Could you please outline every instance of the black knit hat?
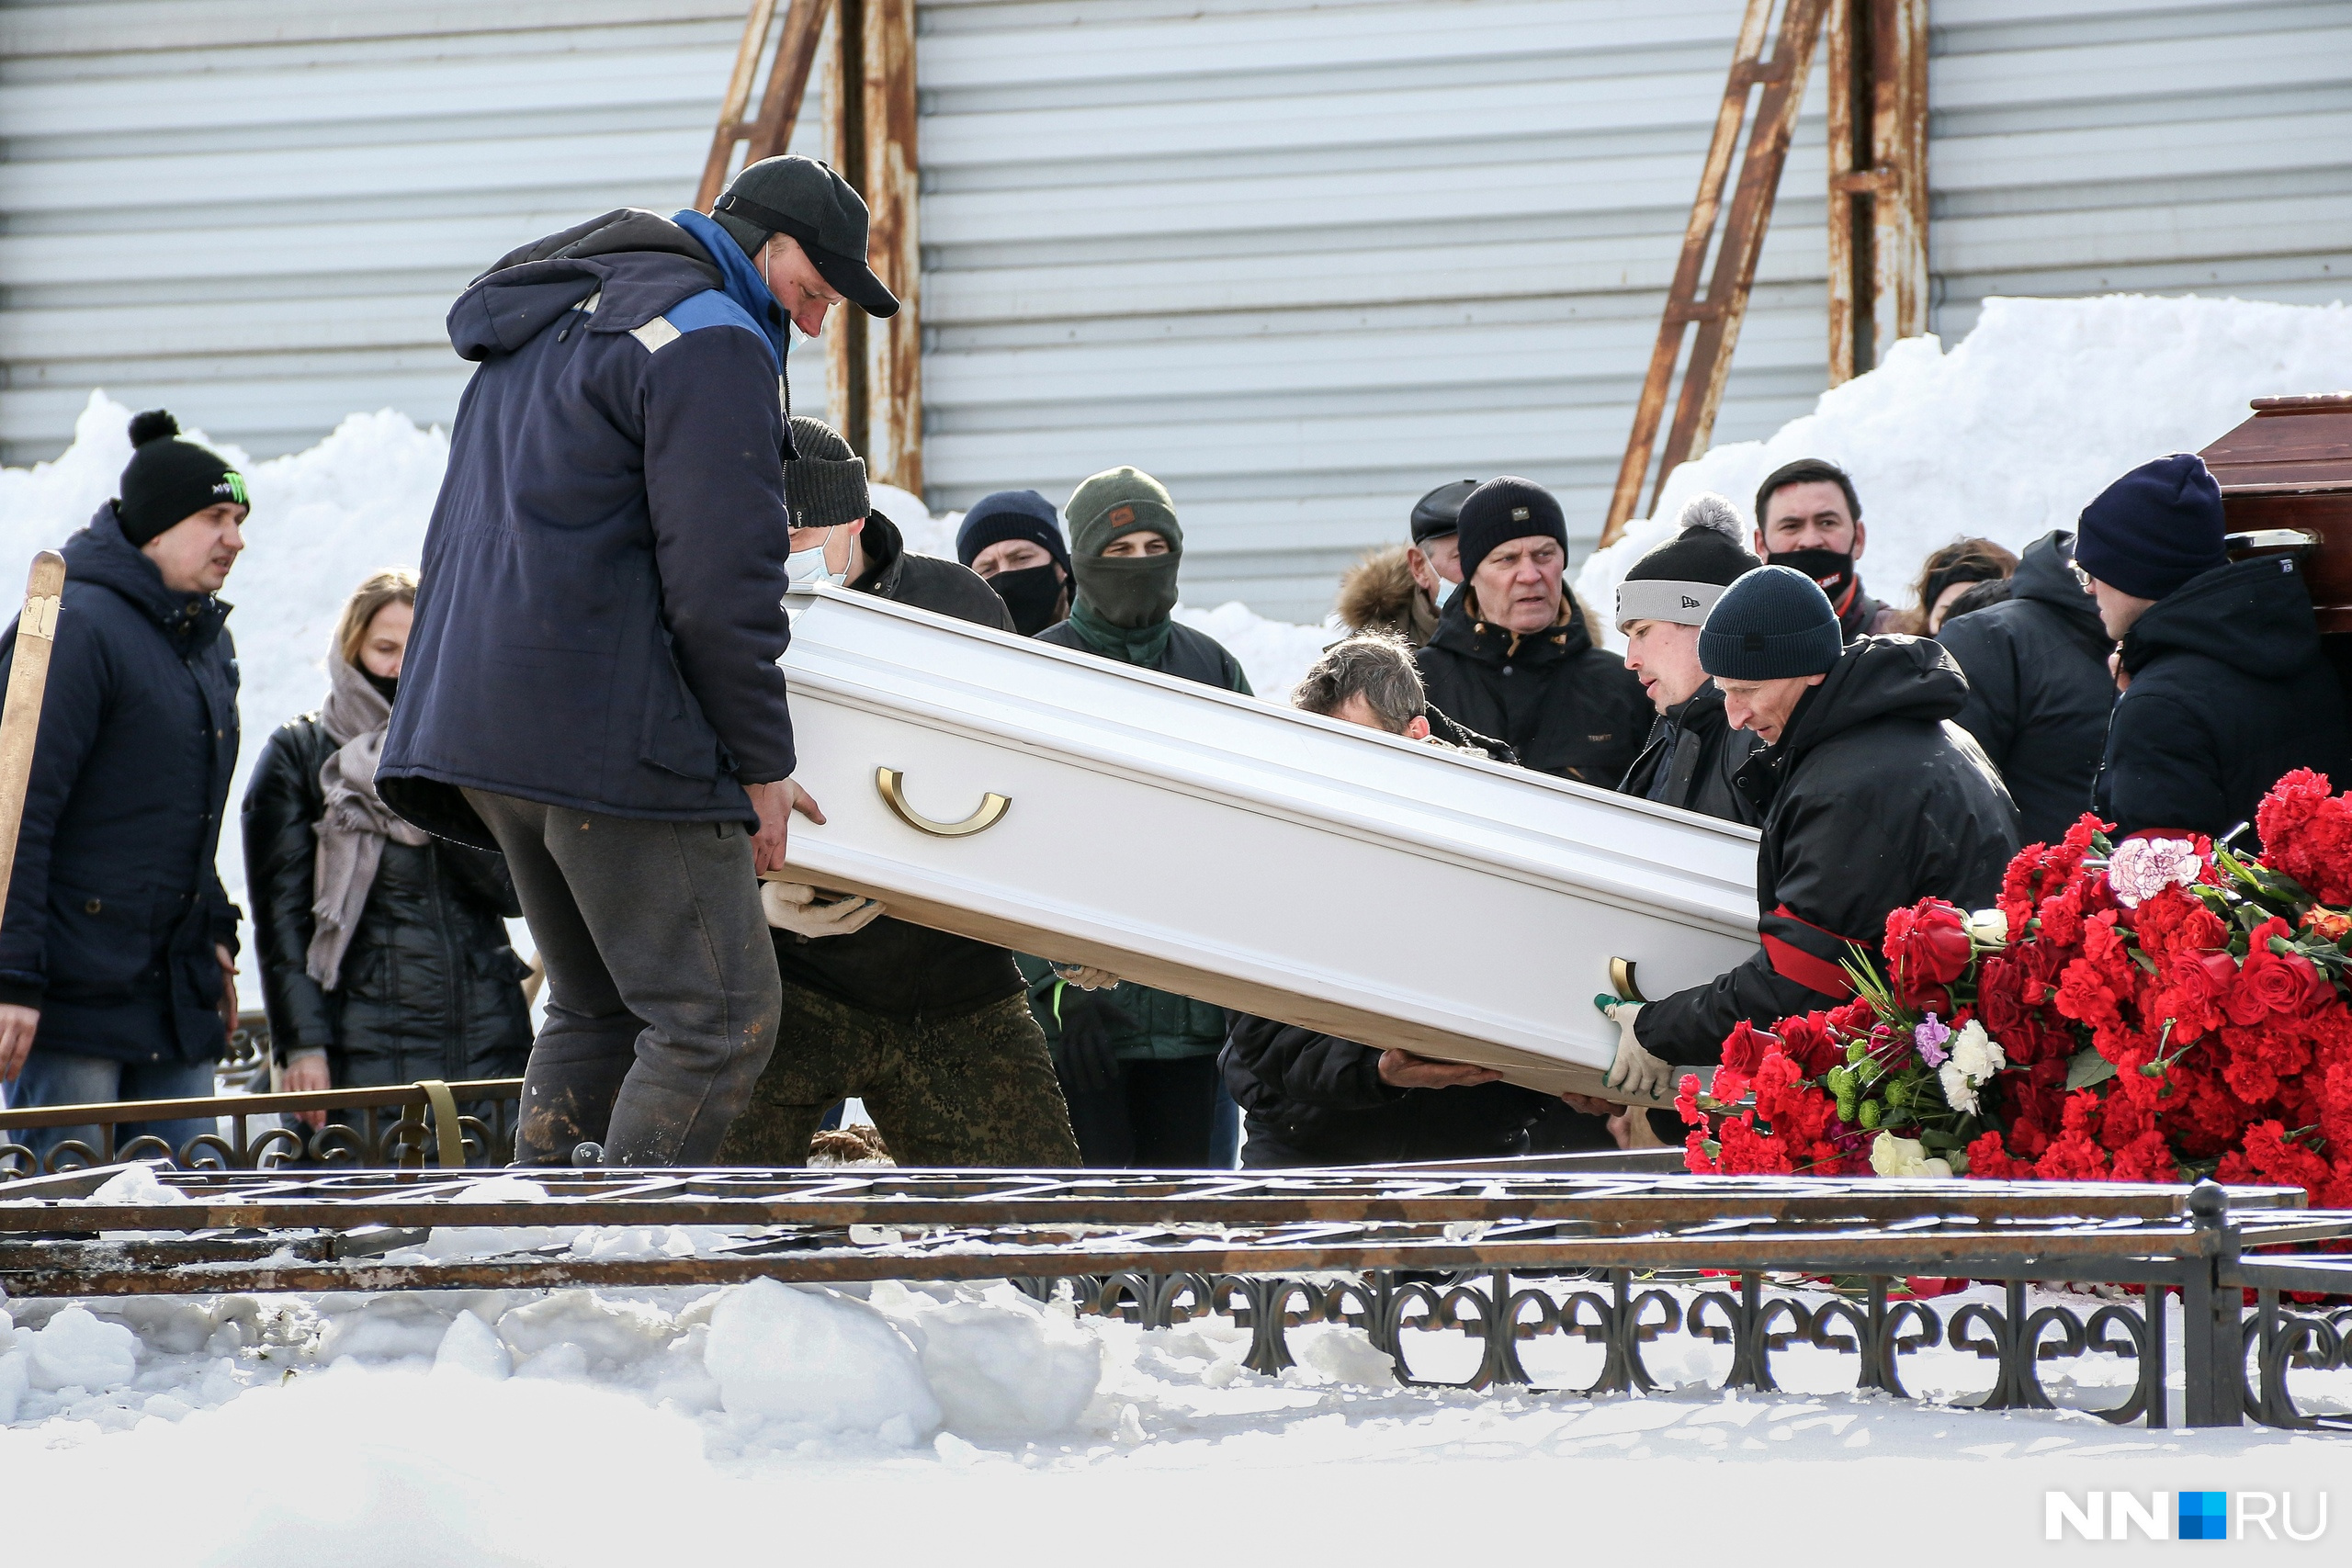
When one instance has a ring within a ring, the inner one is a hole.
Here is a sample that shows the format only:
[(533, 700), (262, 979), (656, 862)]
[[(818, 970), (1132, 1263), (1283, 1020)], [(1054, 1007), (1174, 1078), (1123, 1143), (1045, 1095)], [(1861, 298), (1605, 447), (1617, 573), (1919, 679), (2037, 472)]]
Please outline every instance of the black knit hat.
[(1550, 537), (1566, 550), (1566, 536), (1563, 512), (1556, 499), (1544, 487), (1525, 479), (1505, 476), (1481, 483), (1460, 504), (1458, 525), (1461, 572), (1466, 582), (1489, 552), (1510, 540), (1532, 536)]
[(1010, 539), (1037, 544), (1067, 571), (1070, 564), (1069, 551), (1061, 533), (1056, 510), (1047, 499), (1034, 490), (996, 491), (982, 498), (970, 508), (959, 526), (956, 538), (957, 559), (968, 568), (984, 549)]
[(872, 508), (865, 463), (840, 434), (820, 421), (796, 415), (790, 422), (790, 446), (796, 455), (784, 463), (784, 476), (791, 528), (836, 527), (866, 517)]
[(1457, 532), (1462, 503), (1477, 489), (1479, 481), (1466, 479), (1441, 485), (1421, 497), (1413, 507), (1409, 520), (1410, 540), (1417, 547), (1430, 539)]
[(1817, 583), (1804, 574), (1782, 566), (1765, 566), (1744, 574), (1723, 592), (1707, 617), (1697, 644), (1701, 665), (1710, 676), (1723, 680), (1755, 682), (1826, 673), (1838, 661), (1844, 645), (1838, 616)]
[(1621, 633), (1634, 620), (1655, 620), (1692, 626), (1703, 626), (1713, 606), (1730, 584), (1761, 564), (1739, 541), (1740, 519), (1731, 502), (1721, 495), (1707, 491), (1690, 499), (1681, 513), (1682, 532), (1653, 548), (1633, 564), (1618, 589), (1616, 625)]
[(782, 155), (759, 161), (741, 170), (713, 207), (712, 216), (736, 241), (748, 256), (756, 256), (771, 234), (783, 233), (797, 242), (826, 281), (842, 296), (878, 319), (896, 315), (900, 303), (868, 266), (869, 211), (864, 200), (848, 182), (823, 163), (799, 155)]
[(244, 479), (226, 460), (207, 447), (178, 438), (180, 426), (170, 412), (157, 409), (135, 415), (128, 429), (135, 451), (121, 475), (115, 510), (124, 536), (134, 546), (142, 546), (191, 515), (225, 502), (251, 507)]
[(2072, 552), (2075, 562), (2086, 574), (2135, 597), (2160, 601), (2200, 573), (2226, 564), (2225, 525), (2221, 491), (2200, 457), (2177, 453), (2140, 466), (2107, 488), (2082, 513)]

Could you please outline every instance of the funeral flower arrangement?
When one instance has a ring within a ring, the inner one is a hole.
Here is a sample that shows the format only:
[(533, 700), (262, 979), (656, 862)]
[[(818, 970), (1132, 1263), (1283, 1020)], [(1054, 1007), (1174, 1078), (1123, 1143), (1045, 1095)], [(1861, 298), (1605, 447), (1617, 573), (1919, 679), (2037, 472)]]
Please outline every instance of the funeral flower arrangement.
[(2177, 1181), (2201, 1178), (2304, 1187), (2315, 1206), (2352, 1207), (2352, 795), (2334, 796), (2326, 777), (2301, 770), (2284, 778), (2259, 807), (2260, 861), (2198, 839), (2112, 839), (2087, 815), (2056, 845), (2030, 845), (2008, 866), (1996, 909), (1970, 914), (1934, 899), (1890, 914), (1879, 955), (1856, 947), (1846, 966), (1855, 995), (1838, 1008), (1734, 1032), (1703, 1106), (1695, 1077), (1681, 1083), (1689, 1168), (1702, 1171)]

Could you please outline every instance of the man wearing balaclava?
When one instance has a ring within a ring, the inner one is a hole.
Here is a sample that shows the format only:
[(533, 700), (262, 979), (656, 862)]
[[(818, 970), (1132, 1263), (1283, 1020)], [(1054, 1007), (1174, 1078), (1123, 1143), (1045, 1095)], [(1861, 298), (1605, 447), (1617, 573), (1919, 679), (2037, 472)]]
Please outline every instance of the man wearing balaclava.
[(1834, 462), (1806, 457), (1782, 466), (1766, 478), (1757, 492), (1754, 551), (1766, 564), (1786, 566), (1814, 580), (1833, 604), (1844, 639), (1896, 631), (1894, 610), (1866, 593), (1857, 570), (1867, 542), (1858, 495), (1850, 477)]
[[(1238, 1112), (1222, 1091), (1216, 1061), (1227, 1031), (1223, 1010), (1080, 966), (1057, 965), (1023, 956), (1033, 1011), (1046, 1030), (1081, 1151), (1089, 1166), (1183, 1168), (1231, 1165)], [(1250, 695), (1250, 689), (1238, 660), (1212, 637), (1172, 621), (1183, 538), (1170, 493), (1157, 479), (1124, 466), (1094, 476), (1080, 484), (1066, 504), (1077, 593), (1068, 619), (1044, 631), (1037, 640)]]

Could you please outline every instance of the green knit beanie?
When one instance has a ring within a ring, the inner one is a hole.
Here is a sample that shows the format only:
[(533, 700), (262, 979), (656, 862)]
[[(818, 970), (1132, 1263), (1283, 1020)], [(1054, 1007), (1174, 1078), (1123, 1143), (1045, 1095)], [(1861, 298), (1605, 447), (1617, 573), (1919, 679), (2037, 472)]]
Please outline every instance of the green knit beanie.
[(1080, 558), (1098, 557), (1113, 541), (1127, 534), (1141, 531), (1159, 532), (1167, 541), (1172, 554), (1182, 551), (1182, 536), (1169, 491), (1159, 481), (1136, 468), (1124, 466), (1091, 476), (1075, 490), (1063, 511), (1070, 531), (1073, 557)]

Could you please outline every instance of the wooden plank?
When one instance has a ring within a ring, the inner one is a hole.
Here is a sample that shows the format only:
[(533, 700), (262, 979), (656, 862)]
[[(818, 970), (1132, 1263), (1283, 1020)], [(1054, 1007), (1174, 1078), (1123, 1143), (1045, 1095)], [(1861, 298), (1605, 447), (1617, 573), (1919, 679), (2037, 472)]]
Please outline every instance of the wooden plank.
[(0, 720), (0, 920), (4, 920), (39, 728), (67, 570), (60, 553), (42, 549), (32, 558), (25, 602), (17, 624), (11, 671)]
[(694, 206), (696, 210), (707, 213), (723, 187), (734, 150), (742, 138), (742, 123), (760, 55), (764, 50), (775, 0), (754, 0), (748, 12), (743, 31), (723, 97), (712, 141)]

